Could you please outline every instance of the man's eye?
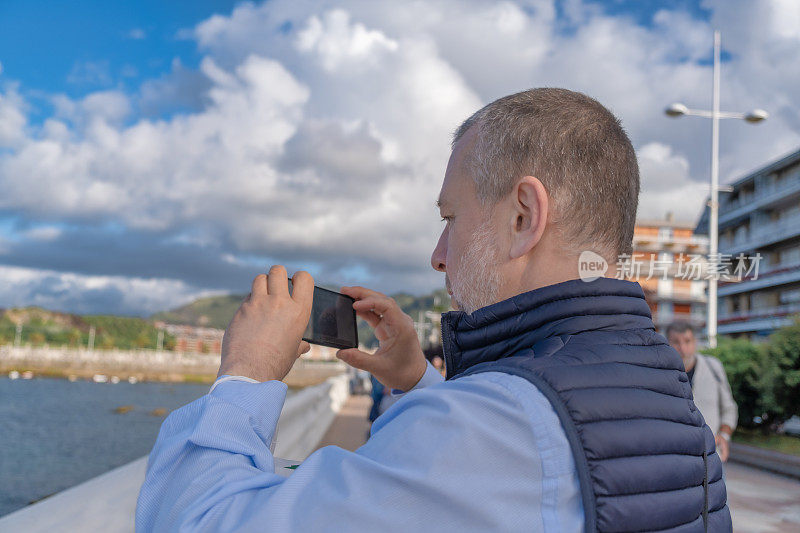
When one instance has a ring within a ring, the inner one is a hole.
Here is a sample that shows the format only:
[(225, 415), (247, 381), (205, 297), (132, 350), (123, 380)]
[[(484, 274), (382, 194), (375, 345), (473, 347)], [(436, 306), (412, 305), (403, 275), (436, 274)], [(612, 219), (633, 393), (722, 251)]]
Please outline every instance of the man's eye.
[(448, 216), (445, 216), (441, 218), (442, 221), (449, 222), (452, 220), (452, 217)]

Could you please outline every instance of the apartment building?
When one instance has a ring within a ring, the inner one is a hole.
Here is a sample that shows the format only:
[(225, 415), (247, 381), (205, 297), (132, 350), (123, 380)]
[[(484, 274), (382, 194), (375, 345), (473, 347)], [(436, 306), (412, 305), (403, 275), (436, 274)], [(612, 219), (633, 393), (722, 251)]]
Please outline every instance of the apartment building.
[(654, 220), (638, 220), (635, 228), (631, 261), (635, 267), (626, 278), (638, 282), (642, 286), (658, 331), (663, 333), (667, 325), (676, 320), (682, 320), (692, 323), (700, 335), (705, 326), (706, 304), (705, 258), (708, 251), (708, 240), (706, 236), (694, 234), (694, 223), (675, 220), (671, 213), (666, 218)]
[[(718, 291), (719, 313), (718, 334), (745, 336), (755, 340), (763, 338), (777, 328), (790, 324), (794, 315), (800, 314), (800, 150), (747, 175), (732, 184), (729, 191), (720, 193), (719, 227), (719, 251), (734, 259), (741, 254), (747, 259), (749, 273), (740, 280), (720, 280)], [(698, 224), (697, 231), (706, 233), (708, 224), (706, 211)]]

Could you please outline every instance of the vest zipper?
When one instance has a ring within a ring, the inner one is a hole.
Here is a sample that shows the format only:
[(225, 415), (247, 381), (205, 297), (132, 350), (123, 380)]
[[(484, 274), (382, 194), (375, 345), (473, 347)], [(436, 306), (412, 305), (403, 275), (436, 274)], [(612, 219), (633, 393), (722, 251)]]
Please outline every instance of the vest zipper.
[(445, 364), (446, 375), (446, 379), (449, 379), (454, 373), (455, 369), (454, 362), (452, 358), (452, 347), (449, 345), (450, 343), (449, 329), (446, 325), (446, 317), (447, 313), (443, 313), (440, 324), (440, 330), (442, 341), (442, 347)]

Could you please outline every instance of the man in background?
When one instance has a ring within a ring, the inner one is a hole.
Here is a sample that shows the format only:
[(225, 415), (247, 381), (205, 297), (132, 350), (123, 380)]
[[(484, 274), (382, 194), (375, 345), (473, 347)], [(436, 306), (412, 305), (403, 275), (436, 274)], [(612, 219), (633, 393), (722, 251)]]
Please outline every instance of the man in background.
[(686, 322), (678, 321), (667, 326), (666, 334), (669, 343), (681, 356), (691, 385), (695, 404), (714, 433), (720, 459), (725, 463), (729, 455), (731, 437), (737, 425), (738, 415), (738, 407), (732, 396), (731, 388), (721, 362), (715, 357), (699, 354), (695, 335), (692, 326)]

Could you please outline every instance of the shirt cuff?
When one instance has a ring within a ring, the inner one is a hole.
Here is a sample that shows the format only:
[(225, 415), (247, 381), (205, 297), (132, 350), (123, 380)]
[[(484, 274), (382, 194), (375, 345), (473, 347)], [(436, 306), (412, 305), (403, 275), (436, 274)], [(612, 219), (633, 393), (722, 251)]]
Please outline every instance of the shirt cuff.
[(408, 391), (404, 391), (397, 389), (392, 389), (390, 394), (394, 397), (398, 397), (408, 392), (424, 388), (444, 381), (444, 379), (440, 372), (429, 362), (427, 362), (425, 372), (417, 384)]
[(281, 381), (273, 380), (263, 382), (243, 380), (221, 380), (226, 376), (221, 376), (209, 396), (235, 406), (245, 411), (266, 431), (273, 432), (280, 416), (288, 389), (287, 385)]
[(218, 385), (224, 382), (229, 381), (242, 381), (250, 383), (260, 383), (259, 381), (249, 377), (244, 376), (232, 375), (222, 375), (214, 382), (209, 390), (208, 394), (211, 394)]

